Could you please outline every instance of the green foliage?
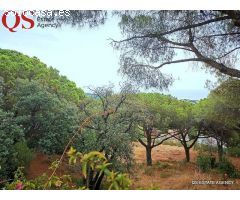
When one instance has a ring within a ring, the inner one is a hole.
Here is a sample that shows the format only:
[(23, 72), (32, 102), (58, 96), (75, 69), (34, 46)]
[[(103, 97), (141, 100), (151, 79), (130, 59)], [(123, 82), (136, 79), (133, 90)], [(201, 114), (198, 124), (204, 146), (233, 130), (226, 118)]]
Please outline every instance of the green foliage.
[(136, 95), (135, 96), (136, 100), (135, 101), (135, 106), (139, 106), (137, 108), (140, 112), (140, 122), (141, 126), (151, 126), (160, 130), (164, 132), (168, 130), (169, 124), (171, 120), (170, 115), (171, 110), (171, 106), (174, 101), (176, 101), (176, 99), (169, 95), (165, 95), (157, 93), (140, 93)]
[(240, 122), (239, 116), (240, 114), (240, 104), (239, 106), (240, 98), (240, 80), (236, 79), (229, 79), (225, 81), (219, 86), (214, 90), (212, 91), (211, 95), (215, 100), (215, 108), (219, 110), (218, 115), (218, 119), (223, 121), (227, 124), (231, 126), (234, 126)]
[(68, 150), (69, 162), (71, 164), (76, 164), (78, 161), (81, 165), (81, 168), (82, 174), (85, 180), (86, 181), (82, 181), (86, 184), (84, 186), (85, 188), (94, 189), (98, 189), (97, 187), (98, 181), (100, 181), (105, 174), (108, 187), (109, 190), (114, 189), (118, 190), (119, 189), (128, 189), (130, 184), (131, 183), (126, 174), (118, 173), (120, 172), (115, 172), (110, 170), (111, 163), (108, 162), (106, 158), (102, 153), (95, 151), (93, 151), (84, 155), (76, 151), (77, 150), (71, 147), (69, 151)]
[(87, 171), (88, 169), (92, 171), (95, 169), (99, 172), (99, 177), (102, 173), (106, 173), (106, 171), (110, 163), (107, 163), (107, 160), (103, 154), (99, 152), (95, 151), (93, 151), (83, 156), (81, 160), (82, 168), (82, 172), (84, 177), (87, 178)]
[(239, 173), (232, 163), (228, 160), (225, 158), (223, 158), (221, 162), (219, 162), (217, 166), (220, 172), (224, 174), (226, 174), (231, 178), (238, 178), (240, 177)]
[(26, 142), (19, 142), (14, 145), (15, 152), (17, 153), (17, 166), (21, 167), (28, 168), (29, 165), (31, 160), (34, 158), (34, 153), (30, 150), (32, 149), (29, 149)]
[(114, 94), (112, 85), (105, 87), (100, 87), (92, 89), (92, 92), (96, 99), (88, 99), (82, 102), (80, 106), (82, 112), (81, 115), (81, 121), (82, 121), (89, 117), (91, 118), (91, 122), (81, 133), (74, 143), (74, 146), (76, 146), (77, 150), (83, 153), (88, 153), (91, 151), (95, 151), (104, 152), (104, 154), (108, 160), (108, 161), (112, 163), (112, 168), (121, 171), (125, 171), (130, 168), (133, 158), (133, 154), (132, 141), (136, 139), (134, 130), (135, 124), (136, 114), (130, 101), (128, 91), (123, 90), (118, 94)]
[(18, 162), (18, 154), (14, 146), (16, 143), (24, 140), (24, 137), (23, 132), (21, 128), (16, 120), (13, 116), (13, 113), (8, 112), (4, 112), (1, 108), (0, 110), (0, 161), (0, 167), (1, 165), (0, 172), (0, 180), (6, 179), (11, 177), (13, 172), (16, 170)]
[(217, 147), (215, 146), (211, 146), (207, 144), (197, 143), (196, 143), (193, 148), (194, 148), (194, 150), (202, 152), (217, 152)]
[(182, 145), (179, 141), (175, 140), (172, 140), (170, 139), (165, 141), (164, 140), (163, 145), (176, 146), (181, 147)]
[(203, 154), (199, 154), (197, 157), (196, 162), (197, 166), (202, 172), (206, 172), (215, 166), (215, 157), (211, 156), (212, 155)]
[(131, 184), (131, 182), (127, 175), (128, 174), (124, 174), (116, 172), (110, 171), (112, 172), (110, 172), (106, 174), (108, 183), (110, 184), (108, 189), (111, 190), (125, 190), (129, 189), (129, 187)]
[(240, 147), (230, 147), (226, 149), (228, 150), (227, 151), (230, 156), (236, 157), (240, 157)]
[(230, 79), (224, 82), (211, 92), (208, 98), (202, 100), (197, 103), (196, 108), (196, 113), (197, 117), (201, 120), (202, 119), (211, 120), (216, 122), (220, 124), (224, 124), (231, 127), (236, 125), (236, 123), (239, 123), (239, 110), (240, 92), (239, 90), (240, 86), (240, 81), (235, 79)]
[[(75, 83), (68, 80), (65, 76), (61, 76), (56, 69), (47, 66), (35, 57), (31, 58), (15, 51), (0, 49), (0, 137), (0, 143), (3, 144), (0, 148), (0, 179), (12, 177), (12, 173), (17, 167), (22, 165), (27, 167), (28, 163), (31, 159), (32, 155), (27, 146), (48, 153), (61, 153), (65, 144), (76, 129), (78, 125), (78, 109), (76, 105), (84, 98), (84, 94), (82, 90), (76, 87)], [(28, 142), (26, 145), (24, 141)]]
[(14, 108), (15, 113), (17, 113), (16, 117), (23, 127), (26, 139), (30, 147), (35, 149), (40, 150), (46, 153), (61, 153), (66, 143), (71, 136), (78, 125), (78, 114), (77, 107), (73, 104), (63, 99), (61, 100), (54, 94), (49, 93), (43, 86), (36, 81), (18, 80), (18, 85), (16, 86), (16, 90), (12, 92), (15, 97), (16, 102)]
[(237, 145), (239, 142), (239, 125), (240, 121), (239, 118), (240, 114), (239, 112), (240, 106), (239, 108), (240, 93), (239, 88), (240, 84), (239, 80), (233, 79), (229, 79), (225, 81), (210, 93), (210, 95), (205, 99), (198, 102), (195, 106), (195, 112), (196, 118), (200, 124), (202, 132), (206, 135), (216, 139), (218, 144), (219, 152), (219, 156), (221, 157), (220, 152), (222, 152), (221, 148), (224, 148), (221, 146), (226, 145), (232, 147)]
[(11, 91), (15, 89), (17, 85), (16, 81), (17, 79), (34, 80), (38, 81), (42, 85), (47, 87), (48, 92), (56, 94), (58, 97), (66, 99), (71, 102), (78, 103), (84, 96), (83, 91), (79, 88), (77, 88), (75, 83), (68, 80), (65, 76), (61, 76), (57, 70), (51, 67), (48, 67), (37, 58), (33, 57), (31, 58), (27, 56), (15, 51), (7, 50), (0, 49), (0, 77), (4, 78), (5, 85), (4, 83), (5, 96), (4, 94), (5, 106), (9, 108), (12, 106), (14, 101), (14, 97), (9, 94)]
[(171, 104), (170, 105), (172, 122), (171, 120), (171, 126), (172, 128), (180, 130), (192, 128), (195, 124), (194, 111), (193, 113), (194, 104), (188, 101), (180, 100), (176, 100)]
[[(125, 36), (123, 41), (113, 41), (113, 47), (120, 51), (120, 67), (119, 72), (138, 85), (148, 88), (156, 88), (161, 90), (167, 88), (172, 82), (172, 76), (169, 74), (166, 75), (162, 73), (162, 66), (167, 67), (183, 59), (186, 62), (191, 61), (193, 59), (186, 60), (185, 52), (190, 50), (194, 57), (198, 58), (202, 68), (207, 69), (212, 73), (216, 71), (216, 75), (224, 74), (233, 77), (239, 77), (238, 64), (235, 63), (238, 57), (238, 52), (229, 50), (238, 48), (238, 40), (230, 36), (233, 29), (239, 29), (231, 23), (236, 20), (232, 16), (239, 17), (239, 13), (233, 11), (231, 14), (220, 11), (198, 11), (200, 10), (182, 11), (177, 10), (171, 11), (148, 11), (141, 11), (123, 11), (117, 12), (121, 19), (120, 26), (123, 36)], [(232, 18), (232, 20), (225, 20), (221, 19), (223, 16)], [(186, 32), (186, 25), (190, 27), (189, 32)], [(213, 58), (224, 58), (220, 61)], [(213, 35), (212, 32), (217, 32), (218, 34)], [(218, 36), (223, 33), (222, 37)], [(188, 44), (184, 43), (188, 40)]]

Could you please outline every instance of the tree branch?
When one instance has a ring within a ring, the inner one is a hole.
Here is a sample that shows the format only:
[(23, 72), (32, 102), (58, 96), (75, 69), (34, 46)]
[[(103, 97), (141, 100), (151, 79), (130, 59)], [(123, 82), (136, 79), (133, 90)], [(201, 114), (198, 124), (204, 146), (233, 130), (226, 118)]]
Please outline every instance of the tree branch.
[(235, 48), (221, 56), (216, 59), (220, 59), (230, 54), (236, 50), (240, 49), (240, 47), (237, 47)]
[(189, 47), (192, 49), (195, 54), (200, 60), (201, 61), (222, 73), (228, 75), (232, 77), (235, 77), (240, 78), (240, 70), (232, 68), (227, 67), (223, 64), (222, 63), (218, 63), (218, 62), (205, 56), (200, 52), (198, 50), (194, 45), (193, 42)]
[(156, 67), (153, 68), (158, 69), (164, 66), (165, 65), (179, 63), (185, 62), (198, 61), (198, 62), (203, 60), (199, 59), (200, 58), (190, 58), (188, 59), (182, 59), (173, 61), (165, 62), (160, 65)]
[(215, 34), (208, 35), (196, 37), (196, 39), (199, 39), (211, 37), (220, 37), (227, 36), (236, 35), (240, 35), (240, 32), (229, 32), (229, 33)]
[(147, 146), (143, 141), (143, 140), (139, 138), (138, 140), (144, 147), (148, 147)]
[[(137, 39), (149, 37), (153, 37), (154, 35), (154, 37), (158, 36), (158, 37), (174, 33), (179, 31), (186, 30), (193, 28), (196, 28), (197, 27), (206, 25), (212, 23), (225, 20), (229, 19), (233, 19), (229, 16), (221, 16), (223, 17), (218, 17), (213, 19), (207, 20), (206, 21), (195, 24), (193, 24), (181, 27), (167, 31), (160, 33), (153, 34), (149, 34), (142, 36), (136, 36), (119, 41), (118, 42), (124, 42), (129, 41), (133, 39)], [(117, 42), (117, 41), (112, 40), (115, 42)]]

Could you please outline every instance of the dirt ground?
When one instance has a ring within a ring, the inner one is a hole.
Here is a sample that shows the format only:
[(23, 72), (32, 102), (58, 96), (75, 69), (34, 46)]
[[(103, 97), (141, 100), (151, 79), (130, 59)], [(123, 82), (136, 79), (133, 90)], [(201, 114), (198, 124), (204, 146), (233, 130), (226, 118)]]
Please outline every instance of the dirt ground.
[[(134, 144), (135, 161), (136, 163), (132, 170), (131, 175), (132, 184), (131, 189), (240, 189), (240, 179), (231, 179), (221, 174), (215, 170), (213, 170), (207, 173), (203, 173), (198, 170), (195, 164), (195, 160), (198, 152), (192, 150), (190, 153), (191, 157), (191, 163), (185, 163), (184, 161), (185, 155), (182, 147), (166, 145), (161, 145), (153, 149), (152, 156), (153, 162), (153, 166), (147, 167), (145, 163), (145, 149), (139, 144)], [(28, 172), (28, 178), (34, 178), (44, 173), (51, 173), (48, 169), (50, 163), (58, 158), (58, 156), (53, 156), (49, 157), (45, 155), (37, 154), (35, 158), (31, 163)], [(69, 168), (65, 163), (58, 172), (59, 175), (66, 174), (66, 170), (68, 170), (67, 174), (74, 174), (74, 170), (69, 172)], [(230, 158), (233, 163), (238, 170), (240, 170), (240, 158)], [(205, 184), (192, 184), (197, 182), (195, 181), (216, 181), (213, 183), (205, 182)], [(229, 181), (227, 185), (219, 181)]]
[[(136, 143), (135, 148), (135, 161), (136, 159), (135, 173), (132, 173), (133, 186), (131, 187), (134, 189), (240, 189), (240, 179), (232, 179), (224, 177), (215, 170), (207, 173), (203, 173), (198, 170), (195, 164), (195, 160), (198, 153), (199, 152), (191, 150), (190, 154), (191, 158), (191, 163), (185, 163), (184, 160), (185, 156), (183, 147), (165, 145), (161, 145), (152, 150), (153, 167), (147, 167), (145, 163), (145, 149), (140, 145)], [(240, 158), (230, 158), (233, 163), (238, 170), (240, 170)], [(192, 181), (215, 181), (214, 184), (192, 184)], [(233, 184), (226, 185), (220, 184), (223, 182), (216, 182), (219, 181), (234, 181)]]

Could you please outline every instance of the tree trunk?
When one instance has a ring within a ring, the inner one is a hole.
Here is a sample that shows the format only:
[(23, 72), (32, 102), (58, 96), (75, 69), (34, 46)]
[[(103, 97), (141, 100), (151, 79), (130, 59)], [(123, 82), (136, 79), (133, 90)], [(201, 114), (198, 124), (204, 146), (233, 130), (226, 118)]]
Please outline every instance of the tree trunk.
[(93, 170), (89, 167), (88, 166), (86, 181), (86, 187), (90, 189), (91, 191), (94, 187), (93, 177), (94, 173)]
[(152, 166), (152, 159), (151, 152), (152, 148), (148, 146), (146, 148), (146, 154), (147, 162), (147, 166)]
[(103, 173), (99, 176), (98, 177), (98, 178), (95, 184), (95, 188), (93, 189), (98, 190), (99, 190), (104, 176), (104, 173)]
[(190, 149), (189, 148), (184, 146), (185, 154), (186, 158), (186, 162), (190, 162)]
[(218, 151), (218, 155), (219, 161), (220, 163), (223, 159), (223, 146), (221, 142), (222, 141), (217, 141)]

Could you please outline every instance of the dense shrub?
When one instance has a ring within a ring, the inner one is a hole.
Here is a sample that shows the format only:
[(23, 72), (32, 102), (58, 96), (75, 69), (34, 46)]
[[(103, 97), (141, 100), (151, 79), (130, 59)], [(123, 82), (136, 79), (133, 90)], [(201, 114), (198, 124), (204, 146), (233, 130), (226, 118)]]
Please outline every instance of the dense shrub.
[(198, 167), (202, 172), (206, 172), (207, 171), (215, 166), (215, 157), (214, 157), (210, 155), (201, 154), (197, 156), (197, 158), (196, 163)]
[(26, 142), (19, 142), (14, 145), (15, 152), (17, 153), (17, 163), (16, 163), (18, 167), (21, 167), (28, 168), (29, 165), (31, 161), (34, 157), (34, 155), (30, 148), (28, 147)]
[(16, 86), (17, 90), (12, 92), (15, 97), (15, 104), (14, 111), (18, 120), (22, 125), (24, 129), (25, 138), (29, 147), (39, 150), (45, 153), (62, 153), (64, 147), (69, 139), (72, 135), (78, 125), (78, 110), (75, 104), (71, 103), (64, 99), (61, 99), (56, 95), (48, 92), (45, 87), (42, 86), (36, 81), (18, 80), (18, 85)]
[(73, 135), (74, 133), (77, 129), (79, 124), (78, 123), (77, 107), (74, 105), (62, 102), (58, 105), (58, 109), (59, 110), (53, 111), (53, 113), (49, 113), (48, 117), (49, 121), (46, 120), (45, 122), (42, 130), (44, 134), (39, 140), (38, 144), (40, 149), (41, 150), (45, 153), (50, 154), (54, 153), (61, 154), (66, 144)]
[(239, 174), (237, 170), (231, 162), (225, 158), (224, 157), (222, 161), (218, 163), (218, 168), (221, 173), (226, 174), (231, 178), (238, 178), (239, 176)]
[(236, 157), (240, 157), (240, 147), (231, 147), (227, 149), (228, 154), (231, 156)]
[(0, 180), (6, 179), (10, 178), (13, 174), (17, 167), (17, 153), (14, 147), (14, 146), (17, 142), (22, 141), (24, 136), (21, 128), (16, 121), (13, 116), (13, 113), (8, 112), (4, 112), (4, 111), (0, 109), (0, 168)]

